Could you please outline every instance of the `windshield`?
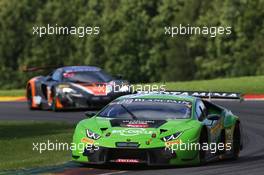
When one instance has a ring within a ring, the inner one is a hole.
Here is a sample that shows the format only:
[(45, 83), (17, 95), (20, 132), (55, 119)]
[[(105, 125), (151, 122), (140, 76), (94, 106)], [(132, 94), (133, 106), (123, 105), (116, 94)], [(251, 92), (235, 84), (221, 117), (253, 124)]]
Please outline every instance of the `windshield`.
[(124, 119), (134, 119), (136, 116), (136, 119), (141, 120), (149, 120), (149, 119), (153, 120), (176, 119), (181, 119), (190, 118), (191, 114), (191, 102), (187, 101), (170, 100), (156, 99), (140, 99), (134, 98), (136, 99), (127, 99), (117, 100), (111, 103), (100, 112), (99, 115), (101, 117), (115, 118)]
[(85, 83), (100, 83), (109, 82), (114, 79), (109, 75), (102, 71), (81, 71), (79, 72), (67, 72), (63, 74), (64, 81), (68, 82)]

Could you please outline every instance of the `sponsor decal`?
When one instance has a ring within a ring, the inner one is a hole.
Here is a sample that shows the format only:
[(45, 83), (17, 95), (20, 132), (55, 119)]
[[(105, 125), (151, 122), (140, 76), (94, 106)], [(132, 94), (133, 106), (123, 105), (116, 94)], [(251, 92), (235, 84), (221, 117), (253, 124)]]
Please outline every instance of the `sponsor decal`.
[(189, 106), (193, 105), (192, 104), (192, 102), (183, 100), (179, 100), (167, 99), (159, 99), (151, 98), (153, 99), (137, 98), (134, 98), (130, 99), (122, 99), (118, 101), (110, 103), (113, 104), (130, 104), (134, 102), (145, 102), (160, 103), (168, 103), (183, 104)]
[(135, 128), (148, 128), (149, 126), (148, 122), (149, 123), (154, 123), (154, 121), (148, 121), (150, 120), (145, 121), (139, 120), (124, 120), (123, 122), (122, 120), (122, 125), (120, 126), (124, 125), (123, 126)]
[(166, 124), (166, 120), (129, 120), (117, 119), (113, 119), (109, 122), (111, 122), (111, 126), (114, 127), (121, 127), (138, 128), (157, 128), (164, 124), (165, 122)]
[(150, 135), (155, 132), (151, 131), (147, 131), (146, 129), (142, 128), (126, 128), (128, 129), (118, 130), (114, 130), (113, 129), (112, 134), (118, 134), (122, 136), (130, 136), (145, 135)]
[(129, 127), (136, 128), (148, 128), (149, 127), (148, 124), (128, 124), (125, 126)]
[(120, 163), (137, 163), (141, 162), (137, 159), (115, 159), (117, 160), (113, 160), (113, 162)]
[(205, 98), (225, 98), (236, 99), (240, 99), (240, 93), (226, 92), (211, 92), (193, 91), (167, 91), (161, 92), (155, 91), (151, 92), (147, 91), (140, 91), (136, 93), (143, 94), (161, 94), (176, 95), (189, 96), (193, 96)]
[(81, 139), (82, 144), (83, 143), (90, 144), (94, 144), (94, 140), (93, 140), (85, 137)]
[(165, 146), (168, 147), (176, 144), (180, 144), (183, 142), (180, 140), (175, 140), (171, 141), (165, 142)]

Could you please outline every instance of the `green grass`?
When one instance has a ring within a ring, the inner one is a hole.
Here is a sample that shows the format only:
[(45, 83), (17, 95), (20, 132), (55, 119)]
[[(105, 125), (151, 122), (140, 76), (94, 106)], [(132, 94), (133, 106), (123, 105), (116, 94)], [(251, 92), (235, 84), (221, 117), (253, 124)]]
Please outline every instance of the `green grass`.
[(3, 96), (5, 97), (6, 96), (16, 97), (25, 96), (25, 89), (15, 89), (13, 90), (0, 90), (0, 97)]
[(47, 143), (49, 139), (49, 141), (55, 143), (61, 142), (64, 143), (71, 143), (74, 126), (71, 124), (55, 122), (51, 123), (43, 122), (35, 122), (31, 121), (23, 122), (8, 122), (0, 121), (0, 153), (1, 157), (0, 162), (0, 170), (6, 170), (15, 169), (36, 167), (40, 166), (55, 165), (63, 163), (71, 160), (71, 151), (45, 151), (41, 153), (37, 150), (33, 150), (33, 143), (39, 143), (43, 142)]
[[(188, 90), (193, 91), (191, 90), (198, 91), (215, 91), (230, 92), (251, 93), (264, 93), (264, 76), (253, 76), (251, 77), (230, 78), (221, 79), (205, 80), (192, 81), (184, 82), (170, 82), (164, 83), (166, 86), (166, 90)], [(160, 84), (162, 83), (157, 83)]]

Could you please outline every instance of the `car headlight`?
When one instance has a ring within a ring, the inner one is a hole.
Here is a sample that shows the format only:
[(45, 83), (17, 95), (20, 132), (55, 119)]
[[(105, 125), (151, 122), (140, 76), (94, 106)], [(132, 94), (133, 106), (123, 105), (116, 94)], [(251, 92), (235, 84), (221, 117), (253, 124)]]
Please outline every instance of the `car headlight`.
[(177, 139), (182, 133), (183, 132), (178, 132), (176, 133), (162, 138), (162, 140), (166, 142)]
[(86, 129), (86, 136), (91, 139), (96, 140), (98, 140), (101, 136), (99, 134), (95, 133), (88, 129)]

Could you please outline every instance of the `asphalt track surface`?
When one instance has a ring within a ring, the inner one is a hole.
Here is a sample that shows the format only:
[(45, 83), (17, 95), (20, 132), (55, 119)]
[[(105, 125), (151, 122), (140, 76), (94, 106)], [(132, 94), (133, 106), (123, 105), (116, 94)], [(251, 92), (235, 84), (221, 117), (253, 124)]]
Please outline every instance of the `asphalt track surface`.
[[(202, 175), (212, 174), (213, 175), (219, 174), (223, 175), (242, 174), (264, 174), (264, 102), (258, 102), (248, 101), (246, 102), (222, 101), (216, 103), (231, 109), (234, 114), (240, 116), (244, 131), (244, 138), (245, 142), (244, 149), (241, 153), (239, 159), (235, 161), (221, 161), (210, 163), (204, 166), (186, 167), (148, 167), (144, 165), (138, 166), (131, 165), (127, 166), (116, 165), (110, 166), (83, 166), (70, 162), (66, 164), (58, 166), (42, 168), (43, 169), (34, 169), (22, 170), (18, 172), (14, 172), (12, 173), (31, 174), (47, 173), (62, 174), (132, 174), (130, 175), (137, 174), (143, 175), (147, 174), (152, 175), (179, 174)], [(83, 112), (70, 112), (56, 113), (49, 111), (29, 111), (27, 108), (26, 103), (18, 102), (9, 102), (11, 103), (1, 102), (0, 105), (0, 120), (17, 120), (60, 121), (73, 122), (75, 123), (84, 118)]]

